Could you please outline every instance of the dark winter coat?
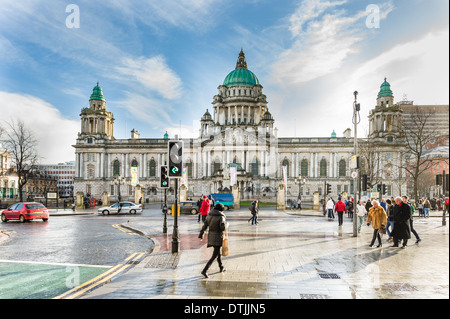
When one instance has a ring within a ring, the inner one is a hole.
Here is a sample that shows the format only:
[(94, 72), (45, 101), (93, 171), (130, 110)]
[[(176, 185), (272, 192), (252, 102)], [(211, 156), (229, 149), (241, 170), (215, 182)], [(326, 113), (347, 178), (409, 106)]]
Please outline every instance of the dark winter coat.
[(199, 235), (199, 238), (203, 238), (203, 234), (209, 226), (208, 238), (208, 242), (207, 247), (216, 246), (222, 247), (222, 245), (224, 234), (225, 229), (226, 221), (225, 215), (220, 211), (213, 209), (209, 214), (206, 219), (202, 228)]
[(393, 209), (394, 218), (395, 224), (393, 231), (391, 233), (392, 237), (399, 239), (411, 239), (410, 221), (411, 213), (411, 208), (408, 204), (402, 203), (400, 206), (396, 204)]

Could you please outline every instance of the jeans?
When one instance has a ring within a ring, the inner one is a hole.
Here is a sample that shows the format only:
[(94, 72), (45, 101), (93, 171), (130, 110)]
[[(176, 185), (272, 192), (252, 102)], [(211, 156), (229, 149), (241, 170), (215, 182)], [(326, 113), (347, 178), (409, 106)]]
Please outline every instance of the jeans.
[(214, 246), (214, 250), (212, 256), (208, 262), (207, 263), (203, 271), (204, 272), (206, 272), (209, 268), (215, 259), (217, 258), (218, 263), (220, 268), (222, 268), (221, 254), (220, 252), (221, 246)]
[(343, 223), (343, 216), (344, 212), (343, 211), (339, 212), (338, 210), (337, 214), (338, 212), (338, 221), (340, 227)]
[(257, 214), (253, 214), (252, 219), (252, 225), (258, 224), (257, 223)]
[[(391, 237), (391, 232), (393, 231), (394, 227), (395, 221), (389, 221), (388, 219), (386, 226), (386, 231), (389, 238)], [(391, 228), (390, 230), (388, 229)]]
[(420, 237), (419, 236), (413, 227), (413, 220), (414, 219), (410, 218), (410, 226), (411, 232), (415, 235), (416, 239), (416, 240), (420, 240)]
[(328, 218), (333, 218), (334, 220), (335, 217), (333, 211), (333, 209), (328, 209)]
[(429, 214), (430, 208), (424, 208), (424, 217), (428, 217), (427, 216), (429, 217)]
[(358, 228), (358, 232), (360, 232), (361, 228), (361, 226), (364, 222), (364, 216), (358, 216), (359, 223)]

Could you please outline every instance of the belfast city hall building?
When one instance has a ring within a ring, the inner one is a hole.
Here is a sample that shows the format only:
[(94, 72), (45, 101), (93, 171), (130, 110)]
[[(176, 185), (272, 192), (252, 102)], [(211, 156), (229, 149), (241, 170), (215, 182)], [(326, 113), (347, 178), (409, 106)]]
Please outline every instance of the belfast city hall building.
[[(351, 130), (346, 130), (339, 138), (334, 131), (327, 133), (328, 137), (304, 138), (278, 137), (274, 119), (268, 107), (268, 100), (256, 75), (248, 69), (245, 55), (241, 49), (236, 66), (218, 87), (218, 93), (213, 97), (212, 108), (206, 111), (201, 119), (201, 128), (197, 138), (184, 138), (183, 165), (186, 169), (184, 184), (187, 189), (187, 197), (196, 199), (203, 194), (231, 191), (231, 170), (241, 200), (257, 199), (275, 202), (281, 184), (286, 183), (285, 194), (292, 199), (300, 197), (303, 202), (312, 201), (314, 194), (323, 198), (325, 182), (331, 185), (331, 196), (335, 198), (342, 194), (353, 194), (351, 158), (353, 154), (354, 140)], [(74, 146), (76, 158), (76, 172), (73, 195), (97, 198), (108, 198), (112, 202), (118, 200), (119, 191), (123, 199), (135, 200), (140, 199), (144, 202), (161, 200), (163, 192), (159, 187), (159, 167), (167, 162), (168, 134), (161, 138), (142, 138), (134, 128), (129, 139), (114, 139), (114, 115), (107, 110), (107, 102), (98, 83), (93, 90), (88, 107), (81, 111), (81, 128)], [(387, 187), (387, 196), (402, 194), (406, 189), (406, 179), (401, 168), (403, 137), (399, 129), (402, 118), (401, 103), (395, 104), (390, 85), (385, 78), (369, 116), (369, 136), (358, 140), (360, 160), (360, 173), (368, 175), (373, 184), (383, 182)], [(170, 189), (169, 196), (174, 193)]]

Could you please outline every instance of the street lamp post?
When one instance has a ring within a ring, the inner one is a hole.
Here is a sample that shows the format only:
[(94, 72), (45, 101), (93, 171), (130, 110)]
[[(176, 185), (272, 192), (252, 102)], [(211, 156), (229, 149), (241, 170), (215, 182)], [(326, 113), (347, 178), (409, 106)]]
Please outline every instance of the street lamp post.
[(125, 178), (120, 176), (120, 175), (114, 178), (114, 184), (118, 185), (118, 202), (121, 202), (121, 189), (120, 185), (125, 183)]
[[(355, 170), (358, 176), (358, 169), (357, 162), (358, 164), (357, 153), (357, 149), (358, 145), (357, 140), (357, 125), (359, 124), (360, 120), (359, 113), (360, 109), (360, 105), (357, 101), (357, 97), (358, 93), (356, 90), (354, 93), (353, 113), (354, 135), (354, 155), (356, 158), (356, 163)], [(360, 188), (359, 181), (359, 177), (355, 178), (353, 183), (354, 187), (354, 192), (353, 215), (353, 237), (357, 237), (357, 220), (356, 215), (357, 197), (359, 186)]]

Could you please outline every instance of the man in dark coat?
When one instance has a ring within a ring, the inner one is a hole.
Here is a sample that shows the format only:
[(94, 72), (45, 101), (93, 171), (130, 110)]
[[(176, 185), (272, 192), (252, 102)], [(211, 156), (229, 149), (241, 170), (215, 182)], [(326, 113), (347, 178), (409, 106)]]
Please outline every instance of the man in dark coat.
[(403, 239), (403, 243), (401, 248), (406, 248), (407, 242), (411, 237), (410, 222), (411, 213), (411, 209), (409, 205), (404, 203), (400, 197), (396, 197), (395, 200), (395, 205), (393, 209), (394, 218), (395, 226), (391, 234), (392, 235), (394, 244), (390, 247), (398, 247), (399, 240)]
[(217, 259), (219, 266), (220, 272), (226, 271), (222, 264), (220, 250), (222, 246), (224, 236), (224, 232), (226, 227), (226, 218), (223, 212), (224, 210), (224, 204), (218, 203), (206, 218), (203, 226), (200, 232), (199, 237), (202, 241), (203, 235), (207, 228), (209, 227), (208, 238), (208, 242), (207, 247), (215, 247), (211, 259), (207, 263), (205, 267), (202, 272), (202, 275), (206, 278), (208, 278), (207, 271), (215, 259)]

